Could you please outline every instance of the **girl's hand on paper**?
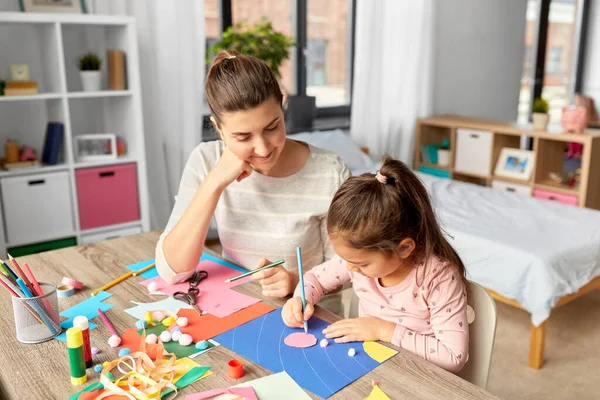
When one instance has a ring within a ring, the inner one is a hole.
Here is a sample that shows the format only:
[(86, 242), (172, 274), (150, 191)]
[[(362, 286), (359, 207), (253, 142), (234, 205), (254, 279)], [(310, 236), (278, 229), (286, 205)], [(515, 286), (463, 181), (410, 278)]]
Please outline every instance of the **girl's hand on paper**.
[(344, 319), (331, 324), (323, 330), (323, 334), (328, 338), (335, 338), (335, 343), (343, 343), (359, 341), (375, 341), (380, 340), (390, 342), (396, 325), (392, 322), (382, 320), (382, 319), (371, 317), (364, 317), (360, 318)]
[[(275, 297), (279, 298), (284, 297), (291, 293), (297, 284), (298, 278), (296, 275), (288, 271), (281, 265), (276, 267), (271, 268), (255, 273), (254, 278), (262, 287), (262, 294), (267, 297)], [(270, 261), (264, 258), (259, 261), (257, 268), (259, 268), (272, 263)]]
[(287, 301), (282, 310), (282, 317), (283, 321), (288, 327), (293, 328), (302, 328), (305, 320), (306, 321), (312, 316), (314, 312), (314, 308), (312, 304), (307, 302), (306, 307), (303, 314), (302, 311), (302, 301), (300, 297), (293, 297)]
[(234, 180), (239, 182), (244, 179), (250, 176), (253, 170), (249, 163), (240, 159), (229, 150), (229, 148), (225, 148), (223, 154), (213, 169), (224, 187), (229, 186)]

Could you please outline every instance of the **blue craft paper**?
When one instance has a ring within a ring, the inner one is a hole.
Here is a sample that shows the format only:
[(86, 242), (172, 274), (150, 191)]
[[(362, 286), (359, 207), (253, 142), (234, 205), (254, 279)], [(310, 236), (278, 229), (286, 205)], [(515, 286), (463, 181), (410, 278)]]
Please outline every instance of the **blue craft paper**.
[[(129, 270), (138, 271), (142, 269), (155, 262), (155, 261), (156, 260), (152, 259), (133, 264), (125, 267)], [(151, 279), (158, 276), (158, 273), (156, 267), (154, 267), (145, 272), (143, 272), (140, 276), (144, 278), (145, 279)]]
[[(312, 347), (303, 349), (288, 347), (283, 340), (291, 333), (303, 331), (286, 327), (281, 319), (281, 309), (277, 309), (265, 315), (213, 338), (222, 345), (275, 373), (285, 370), (301, 387), (323, 398), (328, 398), (341, 389), (367, 373), (377, 367), (379, 363), (367, 355), (363, 348), (362, 342), (338, 344), (329, 339), (329, 346), (322, 348), (318, 344)], [(321, 331), (330, 323), (314, 317), (308, 321), (308, 331), (317, 337), (318, 343), (324, 336)], [(356, 355), (352, 357), (348, 356), (348, 351), (351, 347), (356, 350)]]
[[(247, 272), (247, 270), (213, 256), (206, 253), (203, 253), (199, 261), (211, 261), (225, 266), (236, 270), (242, 272)], [(155, 262), (155, 258), (150, 260), (148, 260), (126, 266), (128, 270), (138, 271), (151, 264)], [(155, 277), (159, 276), (156, 268), (152, 268), (145, 272), (140, 275), (145, 279), (151, 279)]]
[[(69, 319), (64, 321), (60, 325), (63, 329), (62, 333), (55, 338), (66, 343), (66, 329), (73, 327), (73, 319), (77, 316), (81, 315), (85, 316), (90, 320), (98, 316), (97, 308), (100, 308), (104, 313), (114, 307), (114, 305), (102, 302), (113, 295), (103, 290), (96, 295), (86, 299), (70, 308), (65, 310), (60, 313), (60, 315)], [(97, 325), (90, 322), (90, 330), (94, 329)]]

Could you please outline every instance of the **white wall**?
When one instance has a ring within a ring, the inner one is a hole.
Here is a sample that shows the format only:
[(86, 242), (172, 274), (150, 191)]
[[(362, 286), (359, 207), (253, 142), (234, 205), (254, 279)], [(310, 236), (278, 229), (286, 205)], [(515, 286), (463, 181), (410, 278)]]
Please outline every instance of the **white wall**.
[(584, 57), (582, 83), (581, 89), (582, 93), (593, 98), (595, 102), (596, 110), (600, 110), (600, 30), (600, 5), (596, 2), (588, 0), (589, 2), (586, 40)]
[(436, 6), (434, 76), (434, 114), (455, 114), (483, 118), (506, 120), (516, 120), (524, 53), (524, 41), (527, 0), (438, 0)]

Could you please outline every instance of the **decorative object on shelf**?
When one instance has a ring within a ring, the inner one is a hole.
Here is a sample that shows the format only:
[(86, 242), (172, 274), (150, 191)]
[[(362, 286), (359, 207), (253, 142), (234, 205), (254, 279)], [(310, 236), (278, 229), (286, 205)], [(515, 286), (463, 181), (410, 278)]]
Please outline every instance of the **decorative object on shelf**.
[(4, 96), (18, 96), (33, 95), (38, 94), (38, 83), (34, 81), (10, 81), (9, 83), (8, 81), (4, 90)]
[(4, 146), (5, 148), (5, 153), (4, 162), (8, 163), (12, 163), (20, 161), (19, 160), (19, 144), (18, 142), (11, 139), (7, 139)]
[(581, 168), (579, 168), (574, 171), (572, 171), (565, 173), (549, 172), (549, 179), (558, 184), (565, 185), (570, 186), (568, 187), (573, 187), (577, 186), (580, 182), (581, 174)]
[(548, 124), (549, 118), (548, 109), (549, 111), (549, 105), (547, 101), (540, 97), (535, 99), (532, 106), (533, 120), (533, 129), (542, 131), (546, 129)]
[[(117, 156), (121, 156), (125, 154), (126, 152), (126, 143), (125, 141), (122, 137), (118, 136), (116, 138)], [(112, 152), (112, 144), (111, 142), (107, 142), (107, 152)]]
[(42, 163), (50, 165), (56, 165), (61, 161), (64, 132), (64, 125), (59, 122), (49, 122), (47, 126), (42, 156)]
[(5, 158), (1, 160), (2, 167), (7, 170), (40, 165), (39, 164), (39, 160), (36, 159), (37, 155), (35, 150), (28, 146), (19, 147), (19, 143), (16, 141), (8, 138), (5, 142)]
[(527, 181), (530, 179), (533, 169), (535, 161), (535, 153), (532, 151), (518, 149), (505, 147), (501, 151), (498, 161), (495, 168), (494, 173), (497, 176), (517, 179)]
[(30, 75), (29, 68), (28, 64), (11, 64), (10, 66), (11, 76), (11, 80), (14, 81), (29, 81), (30, 79)]
[(101, 78), (102, 78), (100, 69), (102, 61), (96, 54), (89, 52), (78, 59), (82, 86), (84, 91), (101, 91)]
[(19, 0), (21, 12), (41, 12), (64, 13), (86, 13), (85, 0)]
[(421, 152), (422, 161), (423, 163), (434, 164), (438, 164), (438, 153), (437, 151), (439, 146), (435, 144), (430, 144), (426, 145), (422, 145), (421, 148)]
[(450, 144), (448, 139), (444, 139), (441, 144), (437, 151), (438, 165), (443, 166), (448, 166), (450, 163)]
[(107, 58), (108, 90), (125, 90), (126, 86), (125, 53), (120, 50), (107, 50)]
[(598, 115), (595, 108), (595, 103), (593, 98), (584, 95), (580, 93), (576, 93), (574, 99), (574, 105), (577, 107), (582, 107), (586, 108), (587, 112), (587, 121), (593, 125), (600, 124), (600, 121), (598, 121)]
[(587, 113), (587, 108), (580, 106), (567, 106), (562, 108), (561, 123), (563, 129), (567, 132), (582, 133), (587, 125), (588, 118)]
[(23, 145), (25, 146), (22, 146), (20, 151), (19, 160), (20, 162), (35, 161), (37, 158), (37, 154), (36, 150), (29, 146)]
[(104, 134), (88, 134), (76, 135), (74, 138), (74, 151), (76, 160), (81, 162), (90, 161), (113, 160), (117, 158), (117, 152), (116, 135), (108, 133)]

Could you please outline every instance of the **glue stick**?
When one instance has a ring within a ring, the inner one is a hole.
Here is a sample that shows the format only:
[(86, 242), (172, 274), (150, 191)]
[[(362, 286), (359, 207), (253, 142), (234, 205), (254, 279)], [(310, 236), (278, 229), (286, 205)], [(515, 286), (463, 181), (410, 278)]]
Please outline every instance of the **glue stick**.
[(88, 318), (85, 316), (76, 316), (73, 320), (73, 326), (81, 329), (83, 338), (84, 354), (85, 364), (86, 368), (90, 368), (93, 366), (91, 350), (90, 334)]
[(68, 329), (66, 333), (70, 366), (71, 380), (72, 385), (79, 385), (84, 384), (87, 380), (84, 355), (83, 337), (81, 329), (76, 327)]

